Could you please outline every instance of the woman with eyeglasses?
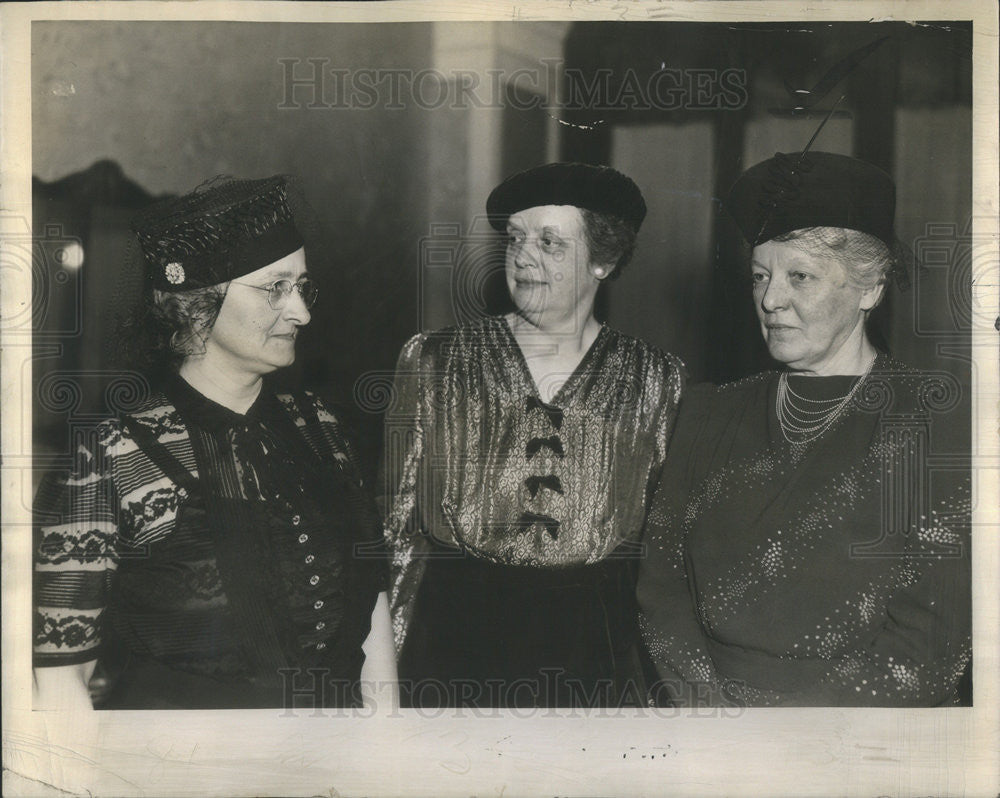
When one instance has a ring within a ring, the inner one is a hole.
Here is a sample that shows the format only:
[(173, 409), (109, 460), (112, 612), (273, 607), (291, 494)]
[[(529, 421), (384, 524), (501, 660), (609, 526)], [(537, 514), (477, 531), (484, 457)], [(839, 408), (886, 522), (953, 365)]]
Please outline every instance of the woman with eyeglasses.
[(99, 658), (120, 674), (101, 708), (156, 708), (357, 707), (375, 695), (361, 684), (393, 683), (395, 670), (385, 590), (386, 572), (378, 516), (337, 420), (315, 395), (274, 393), (263, 377), (294, 362), (296, 339), (317, 297), (283, 177), (217, 184), (153, 206), (133, 222), (145, 266), (146, 290), (135, 336), (156, 389), (137, 408), (97, 425), (79, 445), (69, 477), (47, 477), (36, 500), (35, 672), (36, 706), (89, 706), (88, 682)]
[(514, 312), (413, 337), (402, 349), (396, 374), (394, 401), (386, 420), (387, 535), (393, 554), (392, 607), (403, 703), (423, 707), (618, 707), (644, 702), (644, 674), (639, 652), (634, 587), (648, 497), (664, 459), (682, 390), (683, 376), (680, 360), (598, 321), (593, 311), (600, 286), (615, 278), (630, 261), (647, 207), (639, 188), (629, 177), (607, 166), (555, 162), (515, 174), (495, 188), (485, 203), (492, 227), (506, 235), (505, 274)]

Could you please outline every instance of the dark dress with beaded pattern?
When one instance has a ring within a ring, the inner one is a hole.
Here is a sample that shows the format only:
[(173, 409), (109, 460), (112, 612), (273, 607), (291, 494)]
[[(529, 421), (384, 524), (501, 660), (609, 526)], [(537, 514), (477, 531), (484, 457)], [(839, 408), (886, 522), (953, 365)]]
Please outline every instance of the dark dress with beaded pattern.
[[(969, 427), (959, 384), (949, 374), (916, 372), (880, 354), (872, 372), (831, 427), (810, 443), (788, 443), (779, 425), (775, 405), (779, 375), (772, 371), (721, 387), (695, 386), (686, 395), (647, 529), (648, 556), (642, 566), (637, 591), (641, 610), (640, 625), (661, 679), (650, 692), (657, 702), (693, 705), (933, 706), (951, 702), (971, 652), (970, 508)], [(788, 380), (796, 394), (818, 402), (847, 394), (856, 378), (792, 376)]]
[(491, 317), (470, 325), (416, 336), (403, 349), (397, 367), (394, 400), (386, 425), (387, 536), (392, 549), (393, 573), (391, 601), (405, 702), (420, 705), (539, 706), (640, 702), (634, 583), (648, 498), (664, 458), (682, 387), (682, 366), (674, 357), (604, 326), (580, 364), (549, 403), (542, 402), (524, 357), (505, 319)]

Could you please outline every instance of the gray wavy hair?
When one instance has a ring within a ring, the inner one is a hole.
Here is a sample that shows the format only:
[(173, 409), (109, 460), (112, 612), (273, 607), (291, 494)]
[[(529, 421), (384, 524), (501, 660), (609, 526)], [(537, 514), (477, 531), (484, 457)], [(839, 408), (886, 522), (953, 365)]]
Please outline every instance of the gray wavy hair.
[[(872, 235), (857, 230), (835, 227), (811, 227), (797, 230), (777, 236), (772, 240), (791, 243), (809, 254), (821, 257), (832, 257), (843, 266), (852, 284), (863, 290), (870, 290), (881, 284), (883, 288), (897, 267), (897, 257), (882, 240)], [(879, 303), (884, 295), (884, 289), (878, 300)]]

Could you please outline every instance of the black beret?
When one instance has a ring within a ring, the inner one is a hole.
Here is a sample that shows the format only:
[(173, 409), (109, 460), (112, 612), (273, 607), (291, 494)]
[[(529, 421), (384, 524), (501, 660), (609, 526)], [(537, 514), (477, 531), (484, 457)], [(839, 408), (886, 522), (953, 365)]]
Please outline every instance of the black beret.
[(874, 235), (892, 248), (894, 243), (893, 224), (895, 205), (895, 188), (892, 178), (878, 167), (853, 157), (823, 152), (778, 154), (772, 158), (757, 164), (742, 174), (734, 184), (725, 203), (726, 208), (740, 228), (745, 239), (754, 247), (792, 230), (821, 226), (851, 229)]
[(156, 203), (135, 217), (132, 222), (146, 266), (146, 276), (155, 288), (171, 291), (185, 291), (223, 283), (260, 269), (290, 254), (303, 246), (303, 240), (295, 224), (288, 200), (288, 185), (286, 176), (277, 176), (255, 180), (230, 180), (223, 183), (215, 182), (188, 194)]
[(630, 178), (610, 167), (576, 163), (558, 162), (532, 168), (509, 177), (492, 191), (487, 200), (486, 207), (490, 224), (497, 230), (504, 230), (510, 215), (527, 208), (548, 205), (569, 205), (620, 218), (637, 232), (646, 214), (646, 206), (640, 190)]

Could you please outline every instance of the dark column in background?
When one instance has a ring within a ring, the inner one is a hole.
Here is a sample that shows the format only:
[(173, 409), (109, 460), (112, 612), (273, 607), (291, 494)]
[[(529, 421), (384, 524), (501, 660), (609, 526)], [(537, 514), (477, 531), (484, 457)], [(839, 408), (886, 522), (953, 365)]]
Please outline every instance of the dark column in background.
[(627, 32), (612, 23), (599, 23), (595, 24), (573, 23), (565, 40), (564, 57), (566, 71), (563, 88), (565, 105), (561, 112), (565, 124), (561, 126), (560, 156), (562, 160), (596, 164), (607, 164), (610, 157), (610, 126), (607, 121), (606, 96), (598, 89), (595, 102), (586, 102), (595, 69), (608, 67), (613, 61), (610, 52), (618, 47), (609, 34)]
[[(748, 297), (750, 289), (747, 257), (749, 253), (739, 230), (725, 209), (724, 202), (730, 188), (739, 176), (749, 165), (743, 162), (746, 123), (750, 115), (749, 96), (748, 102), (738, 109), (716, 114), (714, 118), (716, 135), (715, 184), (713, 209), (714, 259), (712, 266), (712, 304), (705, 329), (705, 360), (707, 364), (706, 380), (718, 383), (729, 381), (745, 373), (749, 364), (764, 363), (767, 352), (757, 331), (756, 317)], [(752, 86), (755, 60), (746, 31), (738, 30), (720, 61), (743, 65), (747, 87)]]

